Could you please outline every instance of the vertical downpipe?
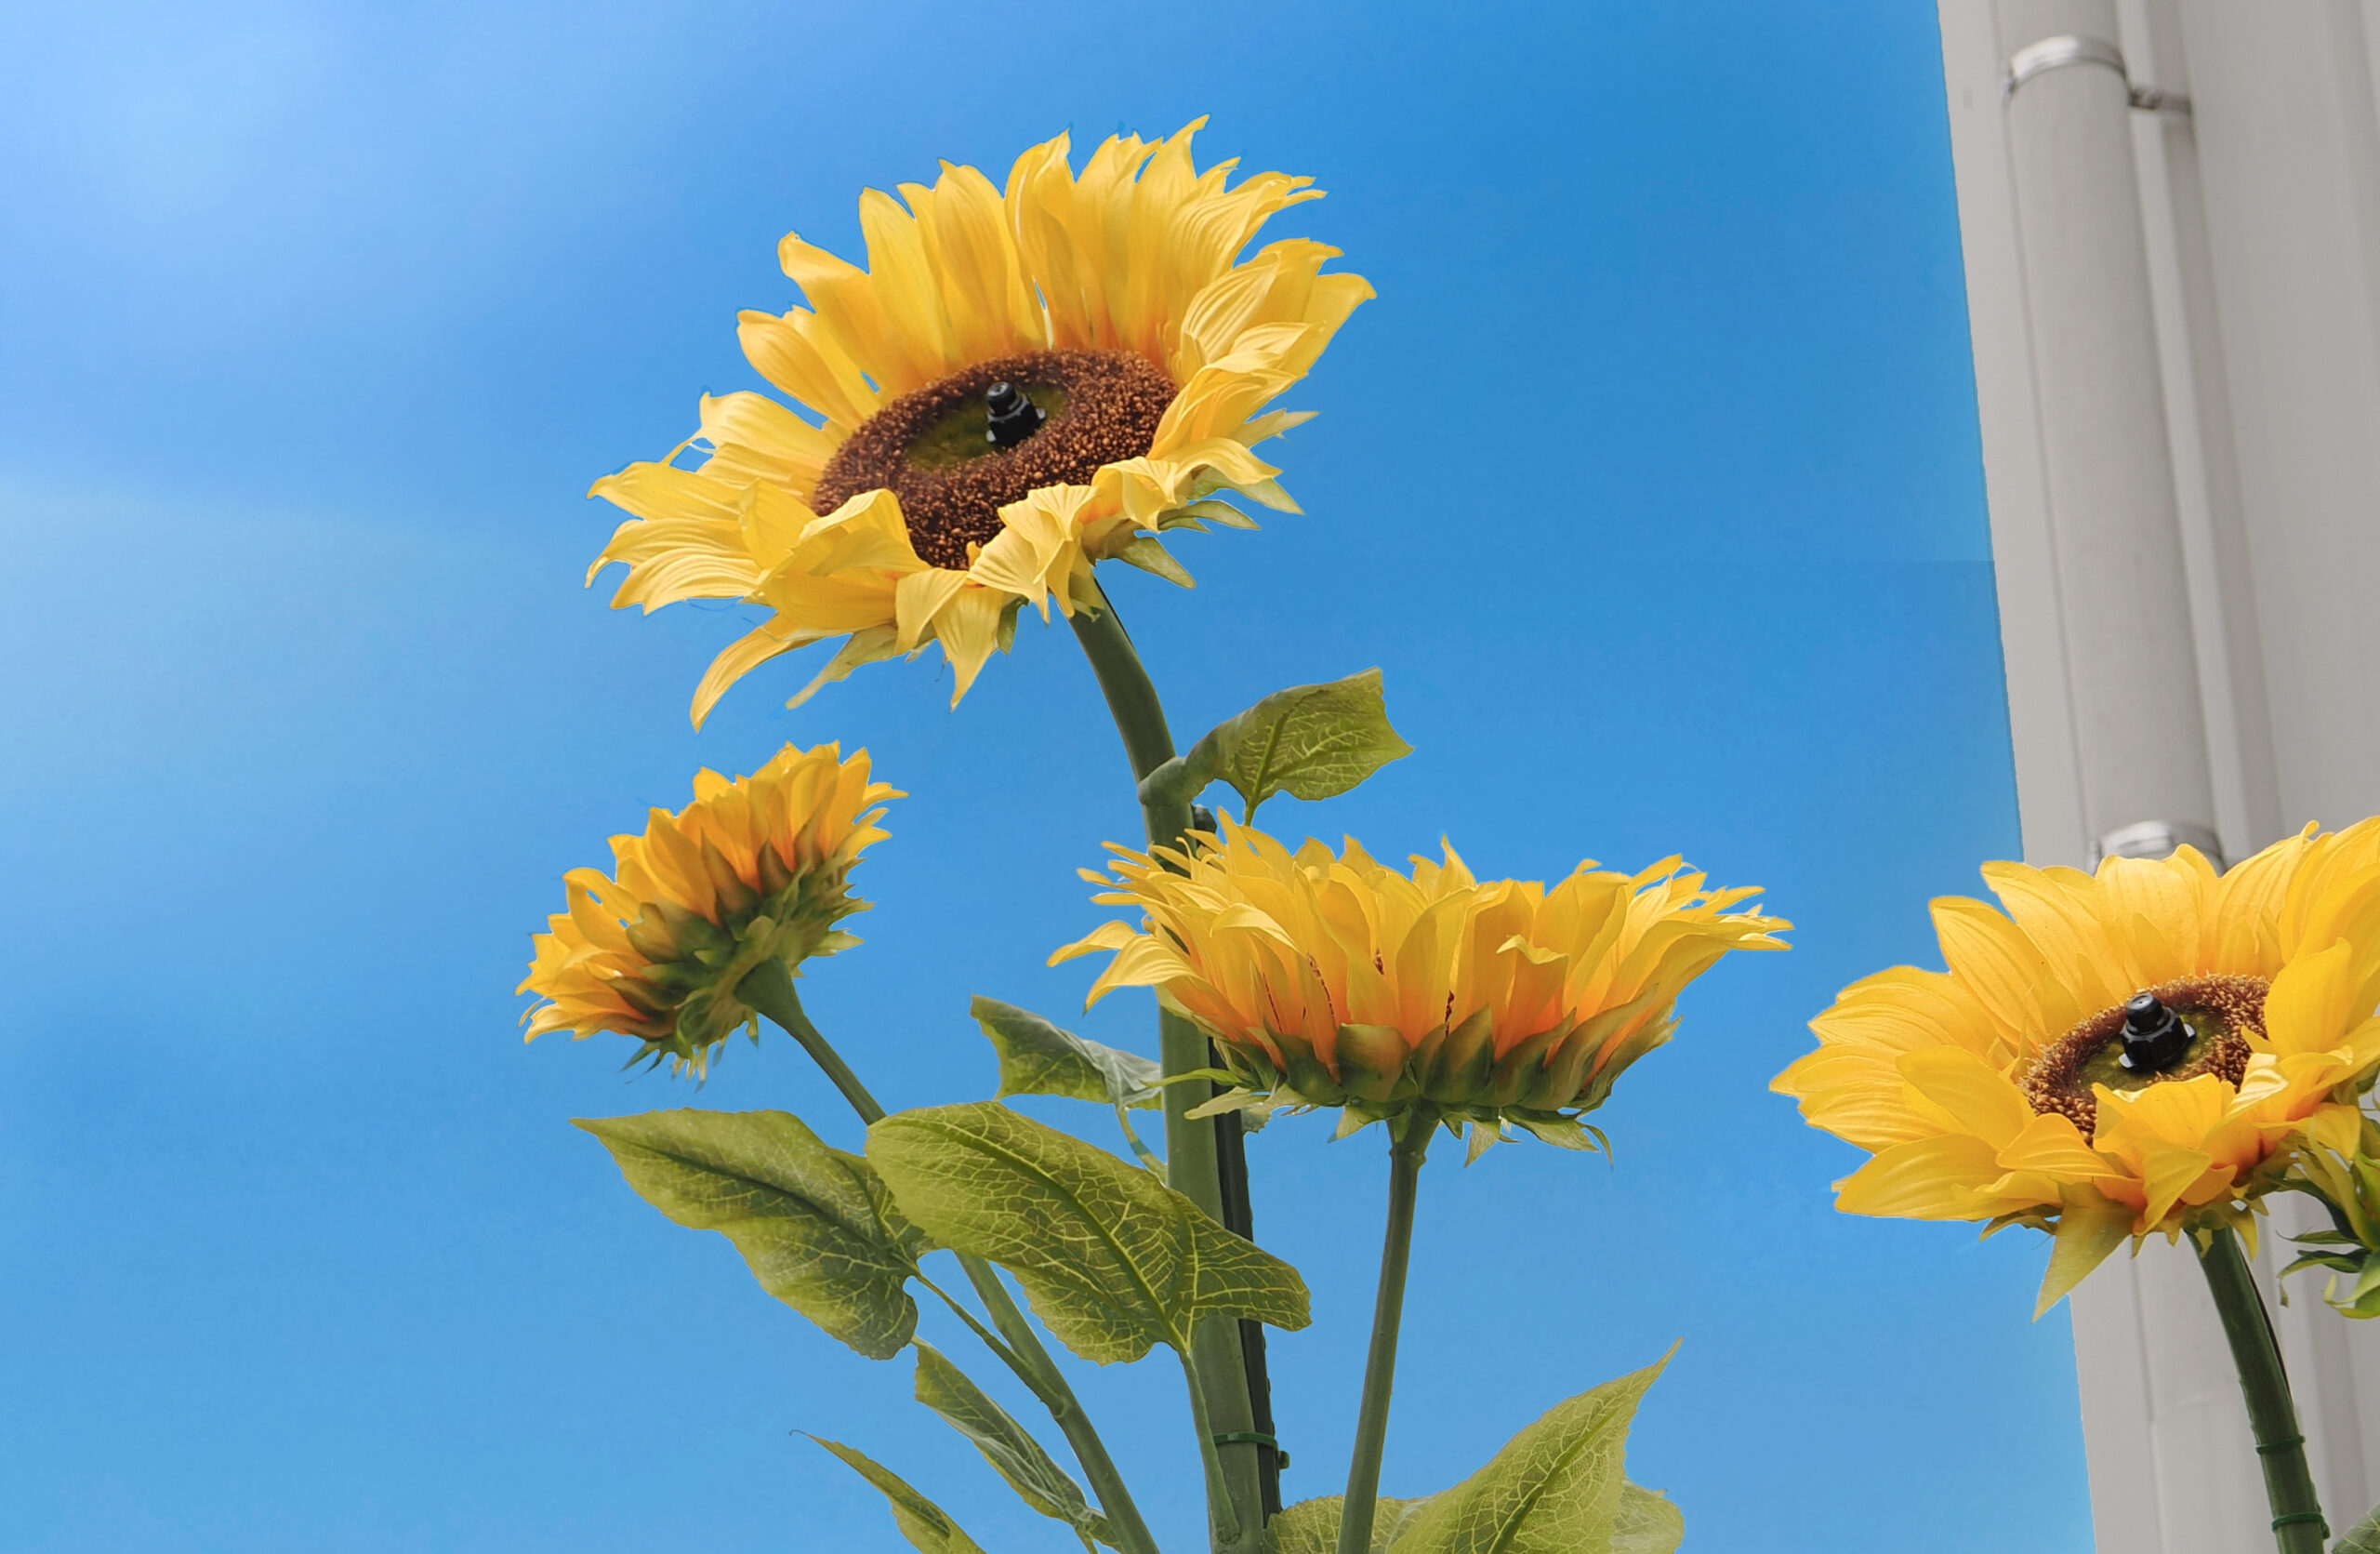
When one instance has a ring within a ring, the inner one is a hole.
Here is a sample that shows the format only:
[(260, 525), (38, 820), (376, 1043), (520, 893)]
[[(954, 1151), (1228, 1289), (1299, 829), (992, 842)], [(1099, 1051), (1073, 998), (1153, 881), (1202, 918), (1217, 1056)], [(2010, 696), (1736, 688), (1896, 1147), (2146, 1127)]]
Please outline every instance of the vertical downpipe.
[[(2056, 565), (2057, 618), (2006, 626), (2063, 632), (2083, 835), (2030, 839), (2035, 863), (2082, 863), (2099, 852), (2163, 857), (2180, 840), (2212, 847), (2215, 814), (2134, 149), (2132, 92), (2115, 46), (2120, 32), (2113, 0), (1993, 0), (2003, 60), (2056, 38), (2069, 61), (2017, 81), (2003, 104), (2039, 412), (2044, 489)], [(2271, 1544), (2251, 1443), (2218, 1322), (2195, 1268), (2160, 1244), (2137, 1260), (2112, 1258), (2071, 1301), (2101, 1554), (2229, 1554)], [(2117, 1379), (2145, 1374), (2147, 1397)]]

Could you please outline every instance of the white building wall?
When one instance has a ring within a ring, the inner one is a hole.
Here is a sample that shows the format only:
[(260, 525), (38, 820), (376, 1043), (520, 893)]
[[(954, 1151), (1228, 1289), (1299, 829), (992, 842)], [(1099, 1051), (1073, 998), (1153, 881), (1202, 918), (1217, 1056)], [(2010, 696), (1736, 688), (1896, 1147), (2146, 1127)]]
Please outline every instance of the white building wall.
[[(2333, 827), (2380, 811), (2380, 0), (1938, 0), (2025, 850), (2030, 862), (2082, 864), (2096, 835), (2128, 819), (2211, 821), (2234, 859), (2314, 818)], [(2106, 699), (2108, 674), (2071, 629), (2092, 589), (2122, 587), (2122, 577), (2076, 576), (2074, 531), (2099, 521), (2058, 476), (2063, 333), (2043, 331), (2075, 276), (2029, 272), (2018, 166), (2042, 167), (2041, 142), (2014, 148), (2002, 63), (2045, 31), (2087, 27), (2121, 44), (2134, 82), (2188, 94), (2189, 114), (2132, 112), (2133, 169), (2157, 346), (2136, 389), (2162, 413), (2172, 480), (2170, 538), (2181, 557), (2212, 815), (2097, 813), (2092, 796), (2105, 733), (2086, 709)], [(2271, 1547), (2264, 1500), (2228, 1358), (2202, 1282), (2188, 1255), (2160, 1246), (2094, 1274), (2071, 1303), (2098, 1543), (2102, 1554), (2235, 1554)], [(2348, 1323), (2320, 1305), (2318, 1277), (2298, 1276), (2293, 1306), (2274, 1308), (2326, 1508), (2340, 1531), (2380, 1497), (2380, 1322)], [(2300, 1200), (2281, 1201), (2277, 1229), (2306, 1225)], [(2261, 1260), (2269, 1270), (2287, 1248), (2270, 1236)]]

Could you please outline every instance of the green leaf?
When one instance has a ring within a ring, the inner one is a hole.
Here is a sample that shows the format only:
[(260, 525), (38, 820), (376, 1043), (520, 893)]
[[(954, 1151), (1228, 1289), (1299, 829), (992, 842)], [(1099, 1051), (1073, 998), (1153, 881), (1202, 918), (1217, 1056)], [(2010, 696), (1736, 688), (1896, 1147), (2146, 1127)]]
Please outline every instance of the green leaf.
[(854, 1449), (830, 1440), (813, 1436), (812, 1440), (851, 1467), (887, 1497), (899, 1530), (921, 1554), (984, 1554), (980, 1547), (938, 1507), (898, 1476)]
[(1684, 1521), (1681, 1510), (1663, 1494), (1623, 1481), (1622, 1493), (1609, 1546), (1610, 1554), (1674, 1554), (1684, 1536)]
[(990, 998), (975, 997), (970, 1010), (998, 1051), (1000, 1067), (999, 1096), (1051, 1095), (1146, 1109), (1162, 1105), (1161, 1067), (1150, 1059), (1078, 1037), (1029, 1011)]
[[(1266, 1554), (1335, 1554), (1344, 1502), (1342, 1494), (1311, 1499), (1284, 1508), (1266, 1525)], [(1376, 1499), (1370, 1554), (1386, 1554), (1398, 1532), (1421, 1501), (1382, 1497)]]
[(917, 1343), (916, 1398), (972, 1441), (997, 1472), (1031, 1508), (1075, 1528), (1088, 1550), (1095, 1540), (1116, 1546), (1117, 1539), (1105, 1518), (1089, 1506), (1085, 1492), (1017, 1422), (946, 1358), (921, 1341)]
[(907, 1344), (916, 1328), (917, 1307), (906, 1288), (929, 1243), (895, 1212), (883, 1184), (866, 1159), (825, 1145), (799, 1119), (782, 1111), (727, 1112), (679, 1109), (575, 1123), (604, 1143), (633, 1189), (674, 1221), (689, 1228), (720, 1231), (734, 1243), (765, 1290), (870, 1359), (892, 1359)]
[(1293, 1268), (1219, 1225), (1181, 1194), (1102, 1150), (990, 1101), (911, 1110), (887, 1117), (869, 1129), (868, 1158), (888, 1184), (903, 1215), (944, 1245), (998, 1263), (1018, 1277), (1038, 1317), (1076, 1354), (1097, 1362), (1137, 1360), (1160, 1342), (1186, 1354), (1197, 1322), (1210, 1314), (1250, 1318), (1289, 1330), (1308, 1322), (1308, 1291)]
[(1240, 795), (1247, 814), (1279, 791), (1308, 801), (1332, 797), (1353, 789), (1386, 764), (1412, 751), (1386, 719), (1381, 671), (1375, 668), (1337, 682), (1293, 687), (1274, 694), (1210, 731), (1187, 752), (1153, 771), (1143, 784), (1143, 799), (1170, 796), (1186, 803), (1214, 780), (1227, 781)]
[[(1660, 1513), (1639, 1502), (1624, 1525), (1620, 1515), (1627, 1499), (1622, 1472), (1628, 1429), (1641, 1397), (1668, 1361), (1663, 1361), (1558, 1404), (1514, 1438), (1487, 1466), (1460, 1484), (1425, 1501), (1396, 1539), (1395, 1554), (1563, 1554), (1612, 1547), (1624, 1526), (1633, 1537)], [(1620, 1547), (1659, 1549), (1658, 1542)]]
[[(1607, 1547), (1609, 1554), (1673, 1554), (1683, 1540), (1684, 1524), (1681, 1511), (1662, 1494), (1623, 1481)], [(1288, 1506), (1267, 1523), (1265, 1554), (1335, 1554), (1344, 1496), (1331, 1495)], [(1432, 1498), (1401, 1499), (1383, 1497), (1377, 1500), (1370, 1547), (1371, 1554), (1407, 1554), (1417, 1546), (1398, 1542)], [(1567, 1545), (1545, 1545), (1549, 1554), (1557, 1549), (1568, 1554)], [(1595, 1547), (1581, 1543), (1580, 1550)], [(2379, 1546), (2369, 1554), (2380, 1554)]]
[(2380, 1554), (2380, 1507), (2376, 1507), (2334, 1544), (2330, 1554)]

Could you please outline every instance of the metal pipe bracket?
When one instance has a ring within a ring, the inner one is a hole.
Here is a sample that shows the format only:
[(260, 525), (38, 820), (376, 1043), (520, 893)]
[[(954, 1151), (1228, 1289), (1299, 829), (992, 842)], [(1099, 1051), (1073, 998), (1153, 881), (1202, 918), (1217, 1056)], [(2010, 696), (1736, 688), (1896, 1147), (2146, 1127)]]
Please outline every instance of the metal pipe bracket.
[(2004, 105), (2026, 82), (2053, 70), (2078, 65), (2095, 65), (2112, 70), (2125, 84), (2131, 107), (2140, 111), (2188, 114), (2191, 109), (2188, 95), (2132, 83), (2123, 53), (2115, 42), (2096, 35), (2061, 34), (2041, 39), (2016, 51), (2003, 64), (2000, 93)]

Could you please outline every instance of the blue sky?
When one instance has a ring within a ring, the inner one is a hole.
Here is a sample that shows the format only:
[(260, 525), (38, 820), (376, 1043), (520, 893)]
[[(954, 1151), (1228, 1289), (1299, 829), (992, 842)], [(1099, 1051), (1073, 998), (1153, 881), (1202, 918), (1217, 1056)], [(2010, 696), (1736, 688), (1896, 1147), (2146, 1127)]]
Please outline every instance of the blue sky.
[[(1481, 871), (1540, 878), (1681, 852), (1796, 921), (1795, 951), (1723, 966), (1686, 999), (1682, 1037), (1631, 1072), (1603, 1116), (1616, 1164), (1525, 1145), (1428, 1168), (1385, 1491), (1442, 1488), (1553, 1402), (1685, 1343), (1639, 1418), (1630, 1472), (1684, 1506), (1690, 1549), (2082, 1549), (2089, 1523), (2066, 1316), (2029, 1322), (2039, 1242), (1834, 1215), (1826, 1185), (1855, 1161), (1765, 1089), (1838, 986), (1887, 963), (1934, 960), (1924, 904), (2017, 847), (1937, 36), (1926, 7), (975, 6), (125, 6), (0, 10), (0, 521), (8, 607), (0, 613), (0, 919), (14, 982), (0, 1032), (0, 1548), (25, 1550), (899, 1549), (873, 1492), (792, 1431), (832, 1433), (894, 1464), (995, 1551), (1066, 1546), (907, 1401), (907, 1367), (860, 1361), (764, 1295), (722, 1241), (663, 1223), (565, 1120), (690, 1103), (690, 1085), (619, 1074), (623, 1042), (520, 1043), (512, 986), (561, 878), (707, 765), (745, 772), (788, 740), (866, 745), (906, 798), (862, 875), (866, 943), (808, 978), (811, 1009), (896, 1105), (988, 1095), (994, 1065), (963, 1011), (977, 991), (1145, 1047), (1146, 1003), (1119, 997), (1077, 1018), (1091, 969), (1041, 961), (1104, 916), (1072, 872), (1136, 824), (1119, 753), (1069, 634), (1030, 626), (955, 714), (935, 665), (879, 666), (787, 714), (800, 666), (758, 675), (697, 735), (684, 704), (737, 612), (612, 613), (579, 579), (615, 519), (587, 483), (686, 434), (697, 392), (751, 386), (733, 315), (796, 300), (773, 255), (787, 229), (855, 254), (858, 189), (929, 178), (941, 156), (993, 169), (1054, 131), (1163, 133), (1209, 113), (1204, 152), (1315, 176), (1331, 194), (1276, 224), (1336, 244), (1379, 288), (1293, 402), (1323, 413), (1279, 454), (1306, 514), (1179, 545), (1196, 591), (1128, 574), (1117, 599), (1188, 737), (1272, 689), (1380, 665), (1412, 756), (1342, 801), (1268, 809), (1268, 825), (1406, 854), (1449, 836)], [(1381, 1210), (1382, 1149), (1303, 1119), (1254, 1141), (1259, 1236), (1306, 1273), (1318, 1321), (1273, 1349), (1291, 1497), (1336, 1492), (1351, 1434)], [(1173, 1374), (1155, 1363), (1078, 1377), (1161, 1534), (1191, 1547), (1198, 1515)], [(731, 1052), (698, 1103), (792, 1109), (852, 1144), (833, 1096), (783, 1040)]]

